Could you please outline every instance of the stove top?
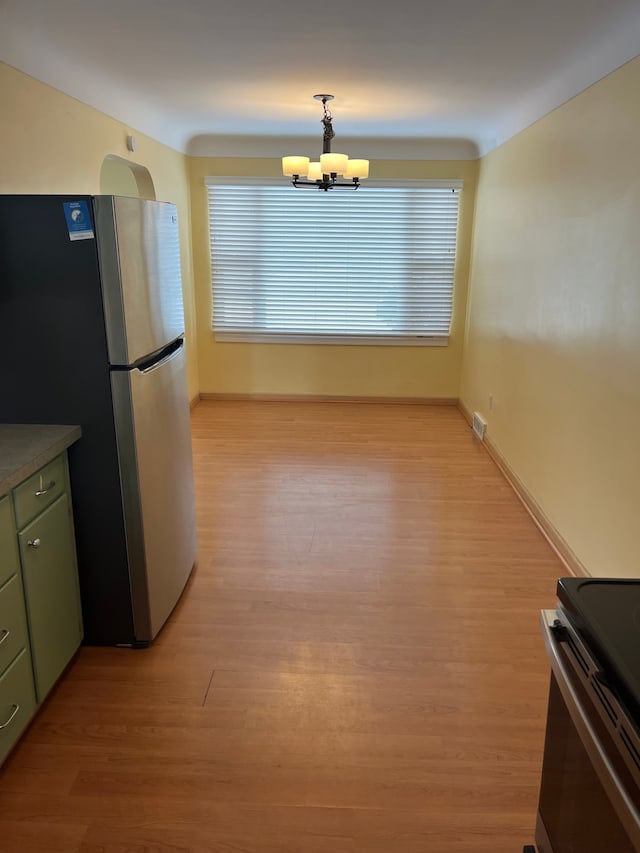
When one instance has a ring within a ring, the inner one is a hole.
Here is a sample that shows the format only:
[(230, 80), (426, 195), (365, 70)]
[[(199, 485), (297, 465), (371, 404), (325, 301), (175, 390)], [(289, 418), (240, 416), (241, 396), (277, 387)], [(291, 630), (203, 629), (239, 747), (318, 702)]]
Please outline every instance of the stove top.
[(571, 624), (589, 648), (601, 667), (604, 680), (626, 708), (635, 725), (640, 727), (640, 580), (624, 579), (574, 578), (559, 578), (557, 586), (557, 596)]

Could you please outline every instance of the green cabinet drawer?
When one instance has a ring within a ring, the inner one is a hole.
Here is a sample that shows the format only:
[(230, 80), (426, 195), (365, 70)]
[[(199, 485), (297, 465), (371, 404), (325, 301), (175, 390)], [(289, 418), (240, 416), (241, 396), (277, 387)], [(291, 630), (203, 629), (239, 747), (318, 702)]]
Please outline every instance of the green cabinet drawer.
[(13, 490), (13, 494), (17, 528), (20, 529), (44, 509), (51, 504), (66, 491), (66, 456), (62, 454), (41, 469)]
[(0, 498), (0, 586), (6, 582), (6, 580), (18, 571), (18, 553), (16, 540), (15, 527), (11, 503), (9, 496)]
[(0, 678), (0, 764), (2, 762), (20, 735), (35, 711), (35, 700), (33, 678), (30, 658), (27, 651), (22, 651)]
[(33, 665), (38, 702), (42, 701), (78, 648), (82, 637), (82, 625), (74, 540), (68, 495), (64, 494), (18, 535)]
[(0, 588), (0, 675), (23, 648), (28, 647), (27, 630), (24, 599), (20, 577), (17, 573)]

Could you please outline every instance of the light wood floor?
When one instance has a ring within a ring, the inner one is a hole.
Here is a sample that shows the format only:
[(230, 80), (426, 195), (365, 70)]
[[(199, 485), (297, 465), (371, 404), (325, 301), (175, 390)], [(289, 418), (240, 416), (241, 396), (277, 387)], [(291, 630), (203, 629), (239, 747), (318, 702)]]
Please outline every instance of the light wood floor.
[(538, 629), (538, 611), (555, 603), (555, 579), (566, 572), (455, 408), (381, 404), (207, 402), (193, 410), (193, 427), (200, 551), (197, 569), (177, 610), (152, 649), (140, 651), (84, 647), (0, 775), (0, 849), (5, 853), (396, 853), (521, 853), (522, 844), (532, 843), (544, 729), (548, 669)]

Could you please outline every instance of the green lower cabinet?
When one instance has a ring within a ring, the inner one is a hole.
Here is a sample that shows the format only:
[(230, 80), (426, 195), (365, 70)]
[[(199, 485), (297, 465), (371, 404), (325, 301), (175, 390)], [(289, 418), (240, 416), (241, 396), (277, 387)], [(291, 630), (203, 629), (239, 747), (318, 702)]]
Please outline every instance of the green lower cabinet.
[(24, 649), (16, 658), (8, 668), (0, 677), (0, 765), (31, 718), (36, 708), (31, 662), (28, 650)]
[(63, 494), (18, 534), (31, 650), (38, 702), (42, 701), (79, 647), (82, 637), (82, 623), (73, 530), (68, 495)]
[(71, 660), (82, 641), (82, 621), (73, 524), (66, 454), (61, 454), (0, 499), (0, 765), (16, 743), (37, 709)]

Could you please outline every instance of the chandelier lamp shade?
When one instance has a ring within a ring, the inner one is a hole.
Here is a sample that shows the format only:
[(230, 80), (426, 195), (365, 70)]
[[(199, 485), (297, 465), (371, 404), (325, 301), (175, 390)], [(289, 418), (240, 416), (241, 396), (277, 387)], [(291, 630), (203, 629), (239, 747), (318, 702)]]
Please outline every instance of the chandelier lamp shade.
[[(361, 159), (349, 159), (347, 155), (331, 151), (331, 141), (335, 135), (332, 124), (332, 116), (327, 107), (327, 102), (335, 97), (329, 94), (315, 94), (314, 99), (322, 101), (324, 111), (322, 121), (324, 127), (322, 152), (319, 161), (312, 161), (306, 156), (286, 156), (282, 158), (283, 175), (291, 177), (293, 186), (315, 188), (325, 192), (337, 188), (358, 189), (361, 180), (369, 176), (369, 161)], [(339, 177), (351, 179), (350, 181), (340, 181)]]

